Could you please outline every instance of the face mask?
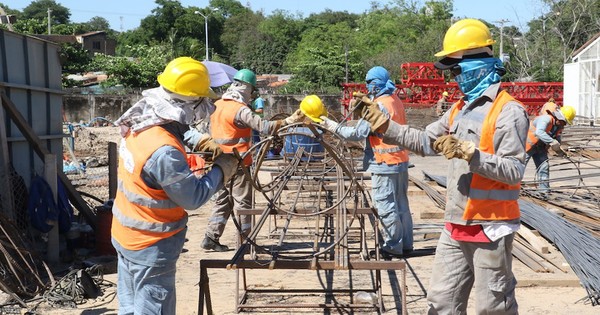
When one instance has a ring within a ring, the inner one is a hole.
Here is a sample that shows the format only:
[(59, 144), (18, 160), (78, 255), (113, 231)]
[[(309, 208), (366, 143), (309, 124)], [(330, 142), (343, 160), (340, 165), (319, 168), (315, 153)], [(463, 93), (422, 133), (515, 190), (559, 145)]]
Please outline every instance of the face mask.
[(499, 73), (504, 72), (504, 68), (501, 61), (499, 59), (490, 57), (491, 58), (475, 59), (465, 59), (459, 63), (461, 73), (455, 76), (455, 80), (458, 84), (461, 91), (465, 94), (467, 101), (471, 101), (476, 98), (482, 95), (485, 90), (491, 85), (500, 82), (501, 76)]

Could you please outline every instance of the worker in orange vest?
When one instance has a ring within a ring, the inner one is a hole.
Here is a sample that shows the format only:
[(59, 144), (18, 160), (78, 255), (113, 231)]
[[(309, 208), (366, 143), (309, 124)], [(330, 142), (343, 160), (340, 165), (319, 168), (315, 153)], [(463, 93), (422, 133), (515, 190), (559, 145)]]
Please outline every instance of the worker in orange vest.
[(536, 167), (536, 178), (539, 182), (538, 187), (542, 197), (546, 197), (549, 192), (549, 178), (548, 149), (551, 148), (558, 156), (562, 157), (567, 156), (566, 152), (561, 148), (560, 142), (563, 129), (566, 124), (571, 124), (575, 116), (575, 109), (571, 106), (565, 106), (553, 112), (547, 111), (534, 119), (530, 124), (526, 146), (527, 157), (525, 163), (527, 164), (532, 157)]
[[(385, 143), (379, 134), (370, 132), (369, 124), (363, 119), (359, 120), (355, 126), (346, 126), (340, 125), (324, 116), (321, 116), (321, 124), (327, 129), (350, 141), (363, 141), (367, 139), (363, 164), (372, 175), (372, 185), (374, 204), (381, 222), (383, 241), (381, 250), (384, 257), (401, 257), (413, 251), (413, 221), (411, 216), (407, 194), (408, 188), (408, 167), (409, 161), (408, 152), (399, 146)], [(406, 125), (406, 116), (404, 106), (402, 102), (395, 93), (396, 87), (385, 68), (377, 66), (372, 68), (367, 72), (366, 79), (369, 96), (369, 101), (378, 103), (381, 110), (388, 115), (390, 119), (400, 124)], [(354, 107), (355, 99), (349, 106)]]
[[(252, 100), (252, 94), (256, 88), (256, 75), (250, 69), (241, 69), (235, 75), (232, 83), (220, 100), (215, 103), (216, 110), (210, 115), (210, 132), (213, 139), (218, 144), (225, 155), (232, 155), (234, 147), (241, 154), (248, 153), (251, 146), (252, 130), (256, 130), (265, 135), (275, 134), (283, 126), (301, 121), (306, 117), (299, 109), (290, 116), (282, 120), (272, 121), (265, 120), (255, 113), (248, 105)], [(204, 250), (212, 250), (220, 252), (229, 250), (228, 246), (221, 244), (219, 240), (224, 230), (228, 220), (234, 210), (251, 209), (252, 193), (250, 179), (245, 176), (243, 170), (239, 169), (233, 179), (232, 190), (222, 189), (217, 193), (217, 197), (201, 246)], [(240, 217), (241, 231), (242, 235), (248, 235), (251, 227), (250, 216), (244, 215)], [(250, 166), (252, 162), (252, 154), (246, 154), (243, 162), (245, 166)], [(230, 203), (230, 193), (233, 198), (234, 202)]]
[(362, 115), (371, 125), (371, 131), (382, 133), (385, 143), (399, 145), (421, 155), (432, 155), (439, 151), (450, 161), (447, 179), (447, 199), (445, 213), (445, 225), (437, 246), (427, 298), (429, 310), (427, 314), (466, 314), (470, 292), (474, 289), (475, 314), (518, 314), (518, 308), (515, 298), (516, 281), (512, 271), (512, 246), (514, 235), (520, 226), (519, 193), (525, 167), (525, 144), (529, 122), (524, 106), (500, 88), (500, 80), (505, 71), (501, 60), (493, 57), (492, 46), (495, 42), (492, 38), (489, 28), (479, 20), (463, 19), (454, 23), (446, 32), (443, 43), (443, 50), (436, 54), (441, 60), (435, 63), (436, 68), (449, 71), (465, 97), (453, 105), (439, 120), (428, 125), (424, 131), (399, 124), (380, 111), (375, 103), (363, 108)]
[[(181, 57), (170, 61), (158, 77), (159, 87), (143, 91), (143, 98), (126, 111), (115, 123), (120, 127), (122, 137), (119, 149), (118, 180), (118, 191), (112, 208), (113, 216), (111, 232), (113, 244), (118, 254), (118, 269), (117, 294), (119, 301), (119, 314), (176, 314), (175, 280), (176, 264), (185, 240), (188, 217), (186, 209), (198, 209), (234, 174), (238, 161), (231, 156), (223, 155), (216, 157), (212, 169), (200, 179), (195, 176), (188, 165), (184, 138), (194, 120), (212, 111), (210, 81), (207, 69), (201, 62), (188, 57)], [(192, 148), (197, 143), (185, 143)]]
[(436, 106), (436, 115), (439, 117), (443, 115), (447, 108), (445, 108), (449, 105), (448, 102), (449, 93), (446, 91), (445, 90), (442, 94), (442, 97), (437, 101)]

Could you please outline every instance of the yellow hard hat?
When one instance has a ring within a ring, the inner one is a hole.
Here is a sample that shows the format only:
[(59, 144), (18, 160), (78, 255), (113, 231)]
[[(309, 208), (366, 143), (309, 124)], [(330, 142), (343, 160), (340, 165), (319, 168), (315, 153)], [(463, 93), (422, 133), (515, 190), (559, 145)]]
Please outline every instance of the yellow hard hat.
[(447, 91), (445, 91), (441, 94), (446, 97), (450, 95), (449, 94)]
[(474, 19), (464, 19), (456, 22), (447, 30), (443, 42), (443, 50), (435, 54), (436, 57), (445, 57), (461, 51), (489, 46), (495, 43), (491, 36), (489, 28), (481, 21)]
[(319, 97), (315, 95), (308, 95), (301, 101), (300, 106), (300, 110), (308, 117), (313, 121), (318, 123), (322, 122), (321, 116), (327, 116), (328, 114), (326, 109), (324, 105)]
[(569, 125), (572, 125), (573, 119), (575, 118), (576, 114), (575, 108), (567, 105), (560, 108), (561, 112)]
[(208, 71), (205, 65), (195, 59), (188, 57), (178, 57), (169, 62), (162, 73), (158, 75), (157, 79), (160, 85), (170, 91), (184, 96), (199, 97), (216, 97), (210, 86), (210, 79)]

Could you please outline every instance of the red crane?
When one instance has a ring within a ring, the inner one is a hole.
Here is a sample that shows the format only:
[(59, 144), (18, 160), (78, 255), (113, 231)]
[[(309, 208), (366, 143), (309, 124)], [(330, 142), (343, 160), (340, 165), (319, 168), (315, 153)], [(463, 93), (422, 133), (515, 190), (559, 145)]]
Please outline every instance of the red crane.
[[(401, 65), (401, 83), (396, 85), (397, 88), (396, 92), (404, 102), (406, 107), (421, 108), (433, 106), (441, 97), (444, 90), (449, 93), (448, 101), (453, 102), (461, 98), (463, 95), (455, 82), (446, 83), (443, 72), (435, 68), (432, 63), (406, 63)], [(529, 115), (537, 115), (543, 104), (552, 98), (558, 103), (562, 103), (563, 97), (563, 82), (502, 82), (501, 87), (526, 106)], [(367, 92), (365, 84), (353, 83), (342, 83), (343, 90), (342, 103), (346, 111), (353, 92)]]

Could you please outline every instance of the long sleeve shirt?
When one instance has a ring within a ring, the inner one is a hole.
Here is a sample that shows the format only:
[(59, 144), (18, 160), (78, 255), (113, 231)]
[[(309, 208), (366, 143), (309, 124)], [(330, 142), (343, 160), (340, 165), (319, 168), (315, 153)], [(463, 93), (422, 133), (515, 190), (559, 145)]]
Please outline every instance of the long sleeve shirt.
[(259, 132), (264, 135), (270, 135), (274, 133), (278, 127), (277, 121), (269, 121), (262, 118), (247, 107), (242, 107), (237, 113), (234, 119), (234, 124), (240, 128), (250, 128)]
[[(201, 178), (197, 178), (190, 170), (185, 155), (174, 147), (166, 145), (156, 150), (146, 162), (143, 167), (142, 178), (149, 187), (163, 189), (173, 202), (188, 210), (195, 210), (207, 202), (214, 193), (223, 187), (223, 173), (220, 168), (214, 168)], [(177, 260), (185, 239), (186, 229), (170, 237), (164, 239), (144, 249), (138, 251), (128, 250), (119, 245), (117, 241), (112, 242), (116, 249), (128, 259), (139, 264), (150, 266), (163, 266)], [(186, 131), (181, 129), (183, 125), (176, 123), (169, 123), (161, 127), (183, 140), (182, 133)]]
[[(460, 159), (451, 159), (447, 179), (447, 199), (445, 217), (446, 222), (464, 225), (481, 224), (504, 224), (504, 221), (473, 221), (467, 222), (462, 219), (463, 210), (467, 202), (470, 185), (473, 173), (505, 183), (513, 185), (518, 183), (522, 180), (525, 169), (525, 144), (529, 122), (527, 114), (523, 106), (515, 102), (509, 102), (502, 110), (496, 121), (496, 129), (493, 140), (494, 154), (483, 152), (476, 150), (470, 162)], [(499, 91), (500, 83), (490, 86), (482, 95), (463, 107), (452, 125), (449, 124), (450, 111), (446, 112), (439, 120), (428, 125), (424, 131), (390, 121), (389, 127), (384, 134), (384, 142), (392, 144), (397, 144), (423, 156), (436, 154), (432, 147), (433, 142), (442, 135), (452, 134), (459, 139), (474, 142), (478, 148), (480, 139), (483, 120), (490, 109)], [(458, 119), (461, 117), (470, 119)]]
[(340, 137), (349, 141), (362, 141), (366, 143), (365, 154), (363, 160), (363, 167), (369, 172), (373, 174), (392, 174), (408, 170), (408, 162), (393, 165), (389, 165), (385, 163), (377, 163), (374, 158), (373, 152), (369, 141), (367, 141), (370, 131), (370, 123), (363, 119), (360, 119), (355, 126), (345, 126), (340, 124), (335, 131)]
[(554, 140), (552, 136), (546, 132), (546, 130), (548, 126), (551, 122), (551, 117), (547, 114), (539, 116), (533, 120), (533, 125), (536, 129), (535, 128), (535, 133), (536, 137), (548, 145)]

